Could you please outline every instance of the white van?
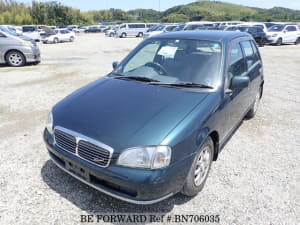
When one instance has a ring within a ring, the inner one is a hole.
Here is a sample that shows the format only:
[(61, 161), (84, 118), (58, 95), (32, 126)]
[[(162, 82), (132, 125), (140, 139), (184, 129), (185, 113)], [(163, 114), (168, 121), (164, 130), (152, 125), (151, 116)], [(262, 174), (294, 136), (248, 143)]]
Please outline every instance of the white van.
[(121, 24), (116, 32), (117, 36), (123, 38), (130, 36), (143, 37), (144, 33), (146, 33), (148, 29), (147, 24), (143, 23), (123, 23), (125, 24)]
[(22, 29), (23, 35), (27, 36), (31, 38), (36, 41), (40, 41), (41, 37), (40, 39), (40, 34), (38, 30), (37, 26), (31, 25), (27, 26), (23, 26)]

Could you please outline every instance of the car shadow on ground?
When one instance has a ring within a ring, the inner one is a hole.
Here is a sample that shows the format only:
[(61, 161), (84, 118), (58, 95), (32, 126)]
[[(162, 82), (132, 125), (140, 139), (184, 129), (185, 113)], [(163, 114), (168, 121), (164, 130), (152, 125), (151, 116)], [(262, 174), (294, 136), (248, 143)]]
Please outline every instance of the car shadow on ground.
[(49, 159), (44, 165), (41, 170), (41, 175), (43, 180), (50, 188), (75, 205), (89, 214), (118, 213), (143, 213), (141, 214), (150, 213), (165, 214), (173, 210), (174, 205), (180, 205), (185, 203), (192, 199), (191, 197), (187, 197), (180, 194), (176, 194), (176, 195), (170, 198), (158, 203), (150, 205), (137, 205), (125, 202), (114, 198), (104, 194), (98, 191), (79, 181), (60, 169)]

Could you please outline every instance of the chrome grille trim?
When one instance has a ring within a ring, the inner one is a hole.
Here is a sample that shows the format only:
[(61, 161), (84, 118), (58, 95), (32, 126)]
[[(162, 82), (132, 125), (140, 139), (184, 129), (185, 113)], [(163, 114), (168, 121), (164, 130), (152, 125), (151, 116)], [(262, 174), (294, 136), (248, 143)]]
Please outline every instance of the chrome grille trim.
[[(109, 166), (114, 150), (113, 148), (101, 142), (100, 142), (74, 131), (58, 126), (54, 127), (54, 144), (66, 151), (71, 153), (84, 160), (89, 162), (93, 164), (104, 168)], [(93, 159), (102, 159), (99, 161), (93, 161)], [(69, 140), (64, 140), (64, 138), (69, 138)], [(70, 141), (71, 140), (71, 142), (67, 142)]]

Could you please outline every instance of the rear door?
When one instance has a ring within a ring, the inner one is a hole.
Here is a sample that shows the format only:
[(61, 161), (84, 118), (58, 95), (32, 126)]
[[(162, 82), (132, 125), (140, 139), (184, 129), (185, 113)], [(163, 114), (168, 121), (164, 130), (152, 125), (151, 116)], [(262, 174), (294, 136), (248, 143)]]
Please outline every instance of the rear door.
[(136, 24), (128, 24), (128, 28), (127, 33), (128, 36), (136, 36), (137, 34), (137, 29)]
[(249, 77), (250, 81), (249, 88), (248, 86), (247, 96), (245, 96), (245, 100), (247, 103), (248, 108), (253, 104), (255, 97), (259, 90), (262, 79), (263, 67), (261, 57), (259, 53), (258, 49), (255, 43), (251, 40), (246, 40), (241, 42), (241, 44), (244, 54), (246, 64), (247, 76)]
[(295, 42), (296, 42), (297, 36), (297, 32), (298, 34), (296, 26), (287, 26), (285, 30), (285, 41), (283, 42), (290, 42), (288, 43)]
[(238, 124), (242, 118), (246, 111), (248, 107), (248, 103), (246, 99), (249, 94), (248, 88), (231, 90), (230, 87), (232, 78), (236, 76), (247, 76), (247, 69), (245, 60), (244, 55), (241, 44), (241, 39), (237, 39), (232, 41), (229, 47), (228, 55), (226, 61), (227, 61), (226, 65), (225, 82), (224, 97), (222, 105), (223, 105), (225, 113), (224, 130), (223, 135), (225, 136), (220, 137), (220, 140), (224, 140)]

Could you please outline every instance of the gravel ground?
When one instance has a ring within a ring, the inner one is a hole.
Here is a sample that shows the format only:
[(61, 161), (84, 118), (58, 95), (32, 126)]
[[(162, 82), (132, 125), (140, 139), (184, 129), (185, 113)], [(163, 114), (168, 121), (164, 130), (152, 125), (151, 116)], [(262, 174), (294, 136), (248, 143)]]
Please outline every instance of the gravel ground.
[(300, 157), (300, 46), (288, 45), (278, 47), (274, 46), (267, 46), (261, 49), (265, 67), (265, 90), (258, 114), (254, 119), (244, 121), (213, 165), (209, 178), (203, 191), (193, 199), (177, 195), (157, 204), (148, 206), (137, 206), (114, 199), (90, 188), (58, 169), (50, 160), (42, 140), (42, 133), (48, 112), (55, 103), (73, 91), (106, 74), (111, 70), (111, 62), (122, 58), (142, 40), (137, 38), (118, 39), (105, 37), (101, 34), (83, 34), (73, 43), (40, 45), (43, 62), (36, 66), (28, 66), (21, 68), (0, 67), (0, 151), (2, 155), (0, 159), (0, 224), (10, 225), (15, 224), (80, 224), (80, 215), (114, 213), (157, 213), (162, 215), (169, 214), (219, 214), (221, 224), (300, 224), (300, 169), (299, 165)]

